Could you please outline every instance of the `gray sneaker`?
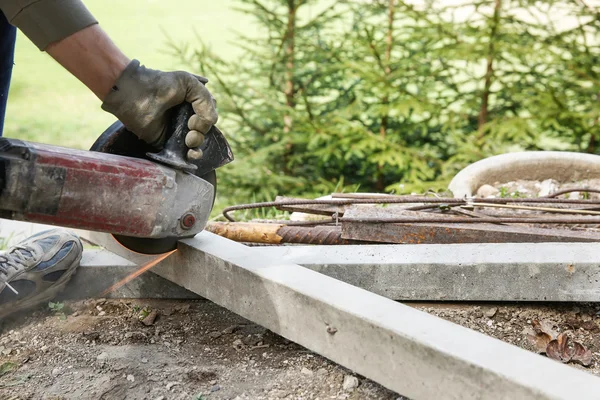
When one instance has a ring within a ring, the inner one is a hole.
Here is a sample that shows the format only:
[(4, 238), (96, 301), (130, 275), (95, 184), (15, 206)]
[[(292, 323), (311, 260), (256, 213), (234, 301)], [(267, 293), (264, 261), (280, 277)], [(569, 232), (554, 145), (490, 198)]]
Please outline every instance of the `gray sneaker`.
[(54, 229), (39, 233), (29, 238), (0, 255), (0, 320), (12, 313), (28, 309), (52, 299), (63, 289), (79, 264), (83, 250), (81, 241), (76, 235), (63, 229)]

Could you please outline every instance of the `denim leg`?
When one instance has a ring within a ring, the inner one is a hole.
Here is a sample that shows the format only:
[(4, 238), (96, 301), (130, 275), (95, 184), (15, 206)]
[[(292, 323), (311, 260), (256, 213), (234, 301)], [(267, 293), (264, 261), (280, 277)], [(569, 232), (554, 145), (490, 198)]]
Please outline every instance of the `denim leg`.
[(2, 136), (5, 115), (12, 70), (14, 62), (14, 52), (16, 37), (16, 28), (8, 23), (7, 19), (1, 11), (0, 13), (0, 136)]

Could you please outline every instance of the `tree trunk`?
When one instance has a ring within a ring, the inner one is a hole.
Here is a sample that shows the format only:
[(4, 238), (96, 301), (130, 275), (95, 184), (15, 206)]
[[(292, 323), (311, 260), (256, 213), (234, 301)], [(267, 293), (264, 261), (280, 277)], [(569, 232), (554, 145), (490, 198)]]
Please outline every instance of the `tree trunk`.
[(294, 79), (295, 57), (295, 37), (297, 5), (297, 0), (288, 0), (288, 12), (287, 27), (283, 37), (285, 41), (285, 74), (284, 93), (286, 100), (286, 105), (290, 111), (283, 115), (283, 123), (284, 141), (287, 141), (282, 159), (283, 163), (283, 171), (285, 175), (290, 175), (289, 164), (289, 159), (293, 152), (293, 146), (290, 136), (293, 125), (293, 119), (291, 114), (291, 110), (296, 106), (294, 97), (296, 92)]
[(501, 4), (501, 0), (495, 0), (495, 4), (492, 24), (490, 33), (488, 50), (487, 65), (481, 102), (481, 107), (478, 122), (478, 129), (481, 136), (483, 127), (488, 120), (490, 90), (493, 82), (495, 50), (495, 42), (500, 20)]
[[(395, 15), (395, 0), (388, 0), (388, 21), (386, 39), (386, 47), (384, 57), (384, 73), (387, 80), (391, 73), (391, 58), (393, 46), (394, 23)], [(382, 191), (385, 189), (385, 184), (381, 165), (378, 165), (378, 171), (377, 182), (376, 186), (377, 190)], [(386, 137), (388, 126), (388, 117), (387, 113), (381, 118), (380, 129), (380, 136), (384, 138)], [(387, 105), (389, 104), (389, 97), (386, 93), (382, 100), (382, 104)]]
[[(288, 0), (288, 15), (287, 28), (285, 36), (287, 38), (286, 53), (286, 59), (285, 88), (286, 106), (290, 108), (295, 108), (295, 89), (294, 78), (295, 56), (295, 39), (296, 17), (296, 0)], [(291, 132), (293, 122), (291, 115), (284, 115), (284, 133), (288, 133)]]

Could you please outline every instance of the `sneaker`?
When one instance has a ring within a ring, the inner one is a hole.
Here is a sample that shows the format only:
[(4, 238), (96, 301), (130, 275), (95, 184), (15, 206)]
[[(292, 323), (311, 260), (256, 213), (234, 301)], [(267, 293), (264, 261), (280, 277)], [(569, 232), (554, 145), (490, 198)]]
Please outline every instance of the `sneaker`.
[(5, 253), (0, 255), (0, 320), (12, 313), (28, 309), (53, 299), (64, 287), (78, 266), (82, 256), (83, 247), (79, 238), (71, 232), (61, 229), (54, 229), (39, 233), (11, 248)]

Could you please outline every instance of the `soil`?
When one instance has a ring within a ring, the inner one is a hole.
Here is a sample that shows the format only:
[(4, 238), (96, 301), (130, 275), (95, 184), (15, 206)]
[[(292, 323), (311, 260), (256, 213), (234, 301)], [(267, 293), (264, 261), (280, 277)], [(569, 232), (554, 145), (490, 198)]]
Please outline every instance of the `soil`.
[[(395, 400), (404, 398), (208, 301), (101, 300), (65, 303), (62, 310), (40, 309), (3, 322), (0, 335), (0, 399), (134, 399), (197, 399), (370, 399)], [(527, 335), (533, 320), (551, 320), (559, 331), (570, 330), (570, 336), (592, 351), (594, 360), (588, 369), (574, 363), (569, 365), (600, 376), (600, 306), (587, 304), (566, 305), (562, 304), (481, 304), (477, 305), (414, 303), (413, 307), (532, 351), (534, 347)], [(156, 310), (158, 318), (147, 326), (139, 319)]]

